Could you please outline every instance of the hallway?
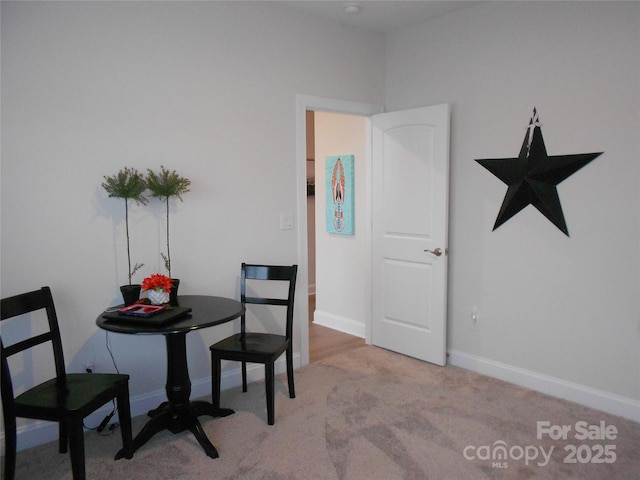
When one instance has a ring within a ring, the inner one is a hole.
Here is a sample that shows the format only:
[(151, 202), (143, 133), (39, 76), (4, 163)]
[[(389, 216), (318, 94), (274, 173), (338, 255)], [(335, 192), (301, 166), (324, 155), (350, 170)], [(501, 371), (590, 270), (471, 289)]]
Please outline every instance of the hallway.
[(315, 295), (309, 295), (309, 362), (311, 363), (336, 354), (366, 345), (364, 339), (322, 326), (313, 323), (313, 313), (315, 309)]

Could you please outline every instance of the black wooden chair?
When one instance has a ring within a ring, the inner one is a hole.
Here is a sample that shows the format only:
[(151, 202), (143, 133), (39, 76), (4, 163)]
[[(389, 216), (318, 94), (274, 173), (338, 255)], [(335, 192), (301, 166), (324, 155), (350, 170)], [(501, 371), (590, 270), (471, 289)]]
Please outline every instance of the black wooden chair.
[[(90, 373), (66, 374), (59, 327), (50, 287), (43, 287), (39, 290), (1, 299), (1, 321), (41, 310), (45, 310), (49, 328), (39, 328), (33, 325), (41, 316), (44, 321), (45, 314), (35, 313), (13, 321), (28, 323), (22, 330), (42, 332), (4, 347), (4, 340), (0, 335), (1, 363), (1, 384), (6, 446), (5, 455), (4, 480), (13, 480), (15, 475), (16, 455), (16, 418), (20, 417), (59, 422), (59, 453), (66, 453), (69, 446), (74, 480), (85, 480), (85, 464), (83, 422), (85, 417), (113, 399), (117, 400), (123, 445), (127, 459), (132, 457), (132, 434), (128, 384), (129, 376), (122, 374), (102, 374)], [(15, 396), (7, 357), (48, 342), (52, 344), (56, 377)]]
[[(262, 333), (251, 333), (246, 331), (246, 314), (241, 315), (241, 332), (218, 342), (210, 347), (212, 366), (212, 402), (215, 408), (220, 408), (221, 360), (242, 361), (242, 374), (243, 392), (247, 392), (247, 382), (246, 363), (260, 363), (265, 365), (265, 378), (268, 424), (274, 425), (274, 370), (275, 361), (282, 353), (286, 353), (286, 363), (289, 394), (290, 398), (295, 398), (295, 393), (293, 373), (293, 356), (292, 339), (294, 299), (297, 271), (297, 265), (287, 266), (249, 265), (243, 263), (241, 270), (241, 301), (244, 305), (251, 304), (262, 305), (265, 310), (271, 305), (286, 307), (286, 323), (284, 329), (284, 334)], [(286, 298), (269, 298), (247, 295), (247, 280), (268, 281), (283, 281), (288, 282), (288, 292)]]

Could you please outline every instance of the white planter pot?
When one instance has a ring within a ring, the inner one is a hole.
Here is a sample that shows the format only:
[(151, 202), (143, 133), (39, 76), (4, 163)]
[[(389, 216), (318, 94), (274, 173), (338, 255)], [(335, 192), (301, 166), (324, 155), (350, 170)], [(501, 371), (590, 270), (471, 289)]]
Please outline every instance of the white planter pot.
[(161, 305), (169, 302), (170, 294), (162, 290), (148, 290), (148, 297), (152, 305)]

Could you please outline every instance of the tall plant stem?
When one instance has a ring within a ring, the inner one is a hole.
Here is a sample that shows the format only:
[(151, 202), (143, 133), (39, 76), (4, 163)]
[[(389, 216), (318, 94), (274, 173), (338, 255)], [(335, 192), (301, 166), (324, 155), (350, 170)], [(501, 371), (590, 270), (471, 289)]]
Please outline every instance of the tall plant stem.
[(170, 279), (171, 277), (171, 266), (170, 247), (170, 243), (169, 239), (170, 235), (169, 230), (169, 197), (166, 197), (166, 232), (167, 254), (167, 268), (169, 275)]
[(128, 268), (128, 275), (129, 285), (131, 285), (132, 272), (131, 271), (131, 260), (130, 249), (129, 232), (128, 209), (128, 200), (129, 199), (125, 198), (125, 216), (126, 230), (127, 246)]

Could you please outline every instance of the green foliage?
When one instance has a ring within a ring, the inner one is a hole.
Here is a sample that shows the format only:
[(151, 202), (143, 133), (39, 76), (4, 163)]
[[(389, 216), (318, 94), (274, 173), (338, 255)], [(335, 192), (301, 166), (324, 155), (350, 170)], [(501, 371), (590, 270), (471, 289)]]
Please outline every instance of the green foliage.
[(127, 246), (128, 272), (129, 285), (131, 285), (133, 275), (145, 264), (131, 264), (129, 226), (128, 203), (129, 199), (133, 200), (138, 204), (145, 204), (149, 201), (143, 194), (147, 188), (147, 184), (143, 175), (134, 168), (125, 167), (115, 175), (110, 177), (104, 176), (104, 181), (102, 186), (110, 197), (123, 198), (125, 202), (125, 215)]
[(171, 278), (171, 263), (169, 233), (169, 199), (174, 196), (178, 197), (182, 201), (181, 195), (189, 191), (190, 180), (177, 174), (175, 170), (169, 171), (162, 165), (159, 174), (148, 168), (148, 174), (146, 180), (146, 184), (151, 192), (151, 195), (165, 201), (166, 207), (166, 236), (167, 254), (160, 253), (166, 268)]
[(146, 181), (147, 186), (151, 192), (152, 196), (159, 198), (168, 200), (171, 196), (176, 196), (182, 201), (181, 195), (190, 191), (189, 190), (190, 180), (177, 174), (175, 170), (170, 171), (161, 166), (161, 171), (157, 173), (149, 169)]
[(104, 177), (105, 181), (101, 184), (110, 197), (114, 197), (134, 200), (139, 204), (145, 204), (149, 201), (143, 194), (147, 188), (147, 184), (143, 175), (134, 168), (126, 167), (119, 171), (117, 175), (108, 177)]
[(130, 272), (128, 275), (129, 283), (130, 286), (132, 282), (132, 278), (138, 270), (144, 266), (144, 264), (140, 263), (136, 263), (132, 266), (134, 267), (129, 266)]
[[(169, 272), (169, 276), (171, 276), (171, 262), (169, 256), (161, 252), (161, 254), (160, 254), (164, 262), (165, 269)], [(169, 247), (168, 250), (169, 252)]]

